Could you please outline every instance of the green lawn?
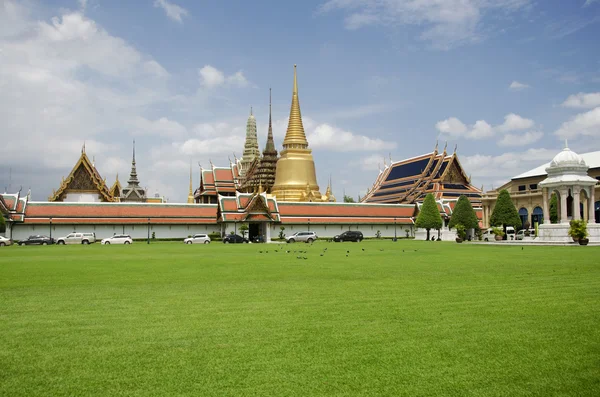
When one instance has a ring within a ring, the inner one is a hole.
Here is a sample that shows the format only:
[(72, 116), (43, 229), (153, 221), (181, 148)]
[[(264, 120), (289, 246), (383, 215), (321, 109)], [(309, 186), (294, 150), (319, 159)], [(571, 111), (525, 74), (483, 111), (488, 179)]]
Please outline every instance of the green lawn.
[[(11, 396), (395, 396), (600, 396), (600, 247), (525, 247), (410, 241), (366, 241), (359, 244), (227, 245), (219, 243), (189, 246), (178, 243), (134, 244), (130, 246), (0, 247), (0, 396)], [(286, 254), (285, 249), (309, 251)]]

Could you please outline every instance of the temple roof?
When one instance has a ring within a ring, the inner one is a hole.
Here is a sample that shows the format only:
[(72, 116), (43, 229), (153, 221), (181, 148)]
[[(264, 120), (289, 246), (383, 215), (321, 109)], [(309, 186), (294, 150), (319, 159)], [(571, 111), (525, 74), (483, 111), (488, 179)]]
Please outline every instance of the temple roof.
[(120, 191), (122, 192), (121, 201), (145, 201), (146, 197), (146, 193), (144, 189), (139, 186), (139, 181), (137, 176), (135, 154), (135, 141), (133, 141), (132, 168), (131, 168), (130, 177), (128, 181), (128, 185)]
[[(550, 161), (537, 167), (513, 177), (512, 180), (522, 179), (532, 177), (539, 176), (543, 176), (547, 175), (546, 168), (550, 167)], [(594, 151), (596, 152), (591, 152), (580, 154), (579, 155), (585, 162), (590, 169), (600, 168), (600, 151)]]
[(436, 199), (446, 199), (457, 198), (461, 195), (466, 195), (474, 204), (481, 201), (481, 191), (470, 184), (470, 179), (464, 171), (455, 152), (451, 155), (447, 155), (445, 147), (442, 153), (437, 152), (437, 144), (435, 150), (429, 153), (397, 162), (393, 162), (379, 173), (374, 184), (361, 201), (366, 202), (397, 203), (415, 203), (423, 200), (426, 194), (432, 193)]
[(93, 164), (86, 155), (84, 146), (81, 152), (81, 156), (71, 171), (67, 178), (63, 179), (58, 190), (53, 192), (53, 195), (49, 197), (49, 201), (62, 201), (67, 193), (71, 191), (88, 192), (92, 191), (97, 192), (100, 197), (103, 201), (110, 202), (116, 201), (110, 192), (108, 187)]
[(280, 202), (279, 205), (279, 212), (282, 222), (287, 223), (309, 223), (313, 224), (344, 223), (354, 224), (369, 223), (385, 223), (412, 224), (415, 211), (415, 205), (401, 204), (392, 205), (388, 204), (341, 203)]
[(217, 216), (217, 204), (164, 204), (142, 203), (69, 203), (29, 202), (25, 212), (25, 223), (47, 223), (50, 217), (53, 223), (139, 223), (143, 224), (152, 223), (214, 223)]

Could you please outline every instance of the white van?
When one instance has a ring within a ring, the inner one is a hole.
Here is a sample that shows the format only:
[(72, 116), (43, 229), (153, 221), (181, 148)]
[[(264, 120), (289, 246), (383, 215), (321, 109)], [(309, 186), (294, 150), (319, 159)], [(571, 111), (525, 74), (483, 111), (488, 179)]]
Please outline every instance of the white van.
[(483, 241), (493, 241), (495, 240), (495, 236), (491, 228), (487, 229), (488, 230), (483, 231), (482, 236)]
[(514, 227), (510, 226), (506, 226), (506, 234), (507, 240), (515, 240), (516, 233)]

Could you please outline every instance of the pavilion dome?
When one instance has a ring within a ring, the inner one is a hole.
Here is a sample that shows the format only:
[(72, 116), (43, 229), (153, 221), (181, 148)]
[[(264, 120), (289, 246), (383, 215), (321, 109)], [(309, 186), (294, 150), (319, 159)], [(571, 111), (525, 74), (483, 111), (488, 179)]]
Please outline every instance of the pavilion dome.
[(584, 159), (579, 155), (571, 150), (565, 145), (565, 148), (554, 157), (550, 164), (550, 168), (564, 167), (575, 166), (586, 166)]

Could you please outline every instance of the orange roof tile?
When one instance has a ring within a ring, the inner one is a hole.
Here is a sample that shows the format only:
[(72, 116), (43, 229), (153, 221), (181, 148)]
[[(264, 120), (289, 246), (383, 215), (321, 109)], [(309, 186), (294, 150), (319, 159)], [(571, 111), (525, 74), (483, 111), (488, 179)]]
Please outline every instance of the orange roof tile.
[(282, 217), (297, 216), (317, 217), (318, 216), (349, 217), (409, 217), (413, 216), (415, 209), (414, 205), (397, 205), (387, 204), (383, 205), (363, 204), (344, 204), (338, 203), (334, 204), (324, 203), (301, 203), (279, 202), (279, 212)]
[(109, 203), (80, 204), (78, 203), (52, 203), (30, 202), (26, 209), (26, 216), (34, 218), (86, 217), (87, 218), (147, 218), (155, 219), (162, 218), (207, 218), (216, 219), (217, 213), (217, 206), (208, 204), (203, 205), (199, 204), (182, 205), (164, 204)]

